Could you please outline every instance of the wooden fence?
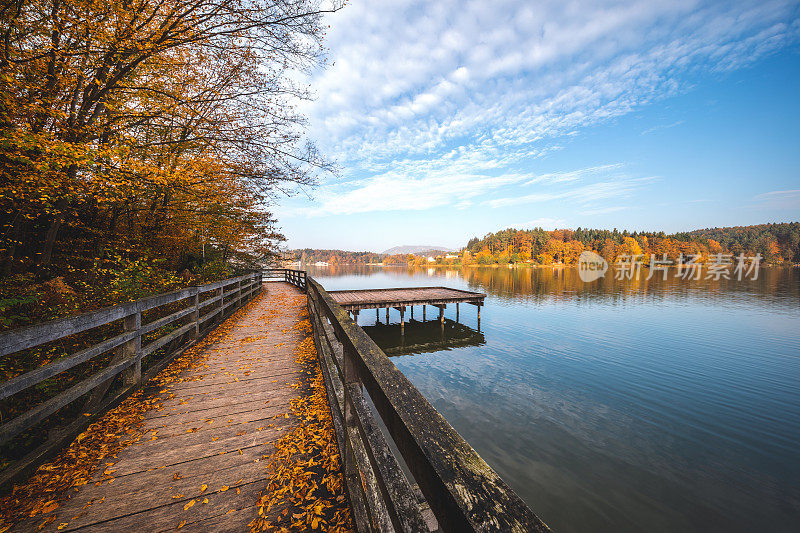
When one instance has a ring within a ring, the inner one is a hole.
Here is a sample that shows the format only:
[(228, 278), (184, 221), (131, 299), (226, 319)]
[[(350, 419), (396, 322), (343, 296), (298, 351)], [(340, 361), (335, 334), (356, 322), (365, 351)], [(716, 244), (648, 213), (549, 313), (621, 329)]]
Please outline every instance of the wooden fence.
[[(447, 532), (483, 531), (550, 531), (547, 527), (505, 483), (395, 366), (374, 342), (312, 277), (306, 279), (309, 312), (313, 326), (315, 344), (319, 354), (354, 518), (359, 531), (385, 531), (410, 532), (425, 531), (431, 528), (421, 509), (421, 502), (401, 466), (402, 461), (419, 487), (441, 530)], [(396, 457), (376, 419), (364, 391), (382, 420), (401, 457)]]
[(288, 282), (305, 292), (307, 283), (307, 275), (305, 270), (296, 270), (285, 268), (268, 268), (263, 270), (264, 279), (281, 280)]
[[(170, 355), (176, 355), (192, 343), (215, 322), (242, 305), (262, 288), (262, 272), (257, 272), (225, 280), (187, 288), (75, 316), (55, 320), (29, 327), (0, 333), (0, 357), (29, 349), (122, 320), (123, 332), (70, 355), (59, 358), (46, 365), (20, 375), (0, 384), (0, 401), (112, 350), (118, 351), (110, 364), (98, 372), (0, 426), (0, 445), (38, 424), (74, 401), (90, 392), (105, 395), (112, 380), (121, 373), (124, 387), (110, 398), (100, 402), (93, 413), (86, 414), (36, 450), (0, 474), (0, 485), (19, 477), (46, 457), (73, 439), (94, 418), (135, 389), (142, 381), (142, 361), (157, 350), (170, 346)], [(143, 324), (141, 314), (180, 302), (189, 305), (162, 317)], [(169, 360), (162, 360), (147, 377), (151, 376), (166, 365)], [(148, 338), (163, 328), (173, 330), (154, 339)], [(212, 295), (201, 300), (201, 296), (212, 291)], [(150, 341), (143, 345), (143, 338)]]

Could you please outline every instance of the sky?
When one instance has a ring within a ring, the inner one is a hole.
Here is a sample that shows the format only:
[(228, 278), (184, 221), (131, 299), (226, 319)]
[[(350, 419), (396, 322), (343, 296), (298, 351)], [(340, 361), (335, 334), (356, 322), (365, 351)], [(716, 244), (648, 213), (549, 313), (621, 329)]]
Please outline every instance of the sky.
[(352, 0), (340, 11), (327, 17), (327, 64), (305, 78), (316, 98), (299, 106), (308, 119), (308, 138), (339, 167), (338, 174), (321, 176), (318, 187), (300, 190), (272, 206), (290, 248), (328, 248), (379, 251), (401, 244), (462, 248), (469, 238), (506, 228), (601, 228), (674, 232), (702, 228), (800, 220), (800, 1), (615, 0), (465, 1)]

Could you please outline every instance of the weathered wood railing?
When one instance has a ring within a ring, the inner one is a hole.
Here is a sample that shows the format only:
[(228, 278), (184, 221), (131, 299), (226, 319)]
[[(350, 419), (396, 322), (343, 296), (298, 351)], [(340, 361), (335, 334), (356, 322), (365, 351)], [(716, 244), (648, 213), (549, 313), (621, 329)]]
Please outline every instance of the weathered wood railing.
[[(0, 445), (36, 425), (87, 393), (105, 388), (100, 395), (104, 395), (112, 379), (122, 373), (123, 389), (99, 404), (94, 413), (85, 416), (93, 417), (103, 411), (137, 387), (142, 380), (142, 360), (158, 350), (187, 336), (186, 342), (174, 347), (170, 354), (175, 355), (198, 338), (200, 334), (228, 312), (241, 306), (262, 288), (262, 272), (257, 272), (225, 280), (187, 288), (75, 316), (54, 320), (33, 326), (0, 333), (0, 357), (55, 341), (119, 321), (123, 323), (123, 333), (105, 339), (89, 347), (6, 381), (0, 385), (0, 401), (114, 349), (118, 351), (107, 367), (0, 426)], [(76, 436), (90, 421), (85, 418), (77, 421), (61, 432), (59, 438), (51, 440), (0, 474), (0, 485), (18, 476), (34, 464)], [(148, 323), (142, 323), (142, 314), (177, 302), (186, 302), (187, 306)], [(143, 339), (160, 329), (181, 322), (185, 322), (175, 329), (144, 344)], [(212, 296), (201, 299), (201, 295), (215, 290)], [(160, 360), (157, 371), (169, 360)]]
[(285, 268), (268, 268), (263, 270), (264, 278), (267, 279), (277, 279), (285, 281), (299, 288), (305, 292), (307, 283), (307, 275), (305, 270), (297, 270)]
[(308, 306), (331, 408), (337, 441), (343, 462), (345, 479), (355, 521), (359, 531), (426, 531), (433, 527), (425, 519), (415, 492), (372, 413), (365, 391), (385, 425), (393, 442), (435, 516), (439, 530), (447, 532), (484, 531), (550, 531), (547, 527), (498, 475), (434, 408), (370, 338), (313, 278), (307, 278)]

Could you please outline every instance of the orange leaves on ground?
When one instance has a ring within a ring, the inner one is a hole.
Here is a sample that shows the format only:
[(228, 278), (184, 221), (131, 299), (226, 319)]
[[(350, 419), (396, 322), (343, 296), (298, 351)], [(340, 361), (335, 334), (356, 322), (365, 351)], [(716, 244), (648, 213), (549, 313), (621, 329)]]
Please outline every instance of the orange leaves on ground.
[[(250, 524), (252, 531), (299, 531), (316, 530), (341, 532), (352, 531), (353, 527), (348, 501), (345, 495), (338, 448), (335, 439), (326, 392), (316, 351), (311, 335), (311, 326), (304, 306), (305, 298), (299, 296), (288, 303), (299, 310), (300, 319), (293, 329), (302, 336), (295, 349), (296, 361), (307, 370), (302, 382), (294, 386), (307, 393), (291, 401), (292, 418), (300, 423), (275, 442), (275, 452), (270, 456), (267, 468), (270, 475), (267, 486), (260, 496), (258, 517)], [(291, 418), (287, 412), (282, 418)]]

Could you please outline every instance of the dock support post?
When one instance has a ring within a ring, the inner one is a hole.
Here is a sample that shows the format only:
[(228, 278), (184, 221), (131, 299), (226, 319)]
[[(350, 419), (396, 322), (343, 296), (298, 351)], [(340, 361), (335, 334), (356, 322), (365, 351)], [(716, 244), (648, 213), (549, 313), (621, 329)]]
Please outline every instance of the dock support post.
[(456, 323), (459, 323), (459, 303), (456, 303)]
[(359, 312), (358, 310), (354, 310), (353, 312), (352, 310), (353, 318), (354, 321), (357, 325), (358, 321), (358, 316)]
[(481, 304), (477, 305), (477, 329), (479, 333), (480, 331), (481, 309)]
[(414, 316), (414, 305), (410, 306), (410, 319), (413, 320)]
[(439, 307), (439, 319), (442, 324), (444, 324), (444, 312), (445, 306), (444, 304), (440, 306)]
[(400, 314), (400, 318), (401, 336), (405, 335), (404, 334), (404, 318), (405, 308), (404, 306), (399, 308)]
[(379, 308), (376, 308), (376, 324), (379, 324)]
[(386, 323), (388, 326), (390, 317), (389, 315), (390, 313), (390, 309), (388, 306), (386, 309)]
[(422, 321), (425, 322), (426, 316), (426, 305), (423, 304), (423, 310)]

